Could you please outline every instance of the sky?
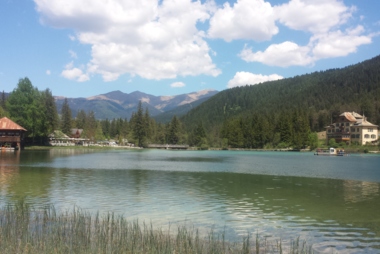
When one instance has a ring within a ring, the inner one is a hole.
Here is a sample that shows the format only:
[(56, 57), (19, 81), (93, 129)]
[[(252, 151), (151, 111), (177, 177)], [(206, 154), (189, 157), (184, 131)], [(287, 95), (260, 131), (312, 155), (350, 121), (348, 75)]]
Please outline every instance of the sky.
[(138, 91), (154, 95), (175, 95), (210, 89), (221, 91), (237, 86), (258, 84), (270, 80), (276, 80), (333, 68), (340, 68), (372, 58), (380, 54), (380, 0), (163, 0), (0, 0), (0, 91), (11, 92), (16, 88), (19, 80), (27, 76), (38, 90), (50, 89), (54, 95), (74, 98), (92, 96), (118, 90), (127, 93)]

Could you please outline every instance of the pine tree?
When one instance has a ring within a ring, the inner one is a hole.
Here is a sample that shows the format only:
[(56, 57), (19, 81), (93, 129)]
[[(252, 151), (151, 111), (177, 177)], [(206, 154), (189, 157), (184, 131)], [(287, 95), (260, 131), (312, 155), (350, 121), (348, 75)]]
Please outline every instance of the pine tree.
[(144, 143), (146, 136), (146, 128), (144, 118), (142, 105), (141, 100), (138, 105), (138, 109), (136, 114), (133, 115), (133, 136), (135, 140), (136, 140), (139, 147), (141, 147), (145, 144)]
[(51, 90), (47, 89), (41, 93), (43, 101), (43, 107), (45, 115), (45, 132), (47, 135), (53, 132), (58, 126), (58, 115), (55, 100), (53, 96)]
[(86, 124), (86, 120), (87, 116), (85, 111), (83, 110), (81, 110), (77, 113), (75, 123), (76, 123), (76, 127), (79, 129), (84, 129)]
[(61, 113), (61, 128), (62, 132), (70, 136), (71, 135), (72, 121), (72, 115), (71, 110), (69, 106), (67, 98), (66, 97), (62, 106)]
[(168, 143), (173, 144), (178, 144), (180, 140), (179, 136), (180, 134), (180, 123), (177, 117), (175, 116), (174, 115), (170, 123), (168, 133)]

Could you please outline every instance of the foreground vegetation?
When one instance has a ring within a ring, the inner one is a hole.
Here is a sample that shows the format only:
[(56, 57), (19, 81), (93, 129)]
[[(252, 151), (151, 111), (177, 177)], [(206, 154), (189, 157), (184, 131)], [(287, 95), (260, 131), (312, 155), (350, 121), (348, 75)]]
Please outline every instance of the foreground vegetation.
[(8, 205), (0, 209), (0, 253), (145, 253), (256, 253), (312, 253), (311, 247), (309, 247), (298, 239), (292, 242), (286, 248), (281, 241), (271, 243), (257, 237), (253, 239), (247, 237), (237, 244), (226, 241), (223, 234), (217, 234), (211, 231), (204, 237), (196, 229), (179, 226), (175, 230), (171, 229), (165, 231), (161, 229), (156, 229), (150, 224), (140, 223), (136, 221), (130, 222), (121, 216), (117, 216), (111, 213), (102, 216), (98, 214), (92, 215), (77, 208), (70, 212), (58, 212), (52, 207), (47, 207), (43, 209), (36, 209), (22, 202), (15, 205)]

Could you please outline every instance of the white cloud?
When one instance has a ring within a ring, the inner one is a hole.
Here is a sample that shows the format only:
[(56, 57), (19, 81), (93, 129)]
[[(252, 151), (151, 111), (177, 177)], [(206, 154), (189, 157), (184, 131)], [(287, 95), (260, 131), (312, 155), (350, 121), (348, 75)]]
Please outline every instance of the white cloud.
[(221, 72), (215, 65), (210, 56), (212, 52), (204, 38), (205, 34), (197, 29), (197, 23), (207, 21), (210, 17), (210, 8), (207, 3), (203, 4), (199, 1), (179, 0), (154, 1), (150, 0), (132, 0), (128, 1), (120, 0), (99, 1), (85, 0), (80, 1), (74, 0), (34, 0), (37, 6), (37, 10), (41, 15), (41, 22), (56, 27), (70, 28), (75, 31), (77, 40), (82, 43), (91, 45), (92, 53), (92, 58), (87, 66), (87, 73), (100, 74), (105, 81), (112, 81), (124, 74), (136, 75), (148, 79), (158, 79), (174, 78), (181, 76), (191, 76), (203, 74), (213, 76), (218, 76)]
[(89, 79), (89, 75), (85, 73), (80, 69), (73, 66), (73, 62), (70, 62), (70, 63), (66, 65), (64, 70), (61, 73), (62, 76), (68, 79), (73, 80), (80, 82), (88, 81)]
[(227, 87), (230, 88), (239, 86), (252, 85), (262, 83), (268, 81), (278, 80), (284, 78), (281, 76), (276, 74), (268, 75), (255, 74), (248, 72), (237, 72), (234, 77), (234, 78), (229, 81)]
[(186, 86), (185, 83), (181, 82), (175, 82), (170, 85), (170, 86), (174, 88), (185, 87)]
[(313, 58), (309, 54), (311, 49), (306, 46), (300, 46), (295, 43), (288, 41), (278, 44), (272, 44), (264, 51), (253, 52), (252, 49), (245, 46), (243, 50), (239, 54), (240, 57), (247, 62), (260, 62), (272, 66), (288, 67), (289, 66), (304, 66), (309, 65), (313, 63)]
[(346, 24), (356, 10), (356, 6), (349, 7), (339, 0), (290, 0), (290, 2), (274, 7), (274, 12), (277, 20), (291, 29), (309, 32), (311, 34), (308, 45), (300, 45), (295, 42), (289, 41), (285, 41), (281, 43), (269, 45), (264, 51), (259, 51), (255, 52), (246, 45), (239, 55), (242, 59), (248, 62), (259, 62), (267, 65), (284, 67), (293, 66), (305, 66), (312, 65), (320, 59), (345, 56), (356, 51), (359, 46), (371, 43), (371, 38), (376, 34), (366, 35), (363, 27), (359, 26), (341, 31), (340, 28)]
[(356, 9), (355, 7), (346, 7), (343, 2), (339, 0), (290, 0), (289, 2), (275, 7), (275, 12), (279, 21), (288, 27), (292, 29), (312, 32), (313, 34), (318, 33), (324, 33), (337, 26), (346, 23)]
[(316, 43), (312, 51), (315, 58), (317, 59), (346, 56), (351, 53), (356, 52), (358, 46), (371, 43), (372, 41), (371, 36), (365, 36), (360, 34), (364, 31), (364, 27), (359, 26), (354, 29), (343, 32), (339, 31), (332, 32), (317, 36), (312, 37), (311, 41)]
[(278, 33), (278, 29), (275, 23), (275, 17), (273, 9), (269, 2), (265, 2), (264, 0), (237, 0), (237, 2), (231, 7), (227, 1), (223, 6), (223, 8), (217, 10), (210, 21), (210, 27), (208, 33), (209, 37), (214, 38), (221, 38), (227, 41), (239, 39), (249, 39), (258, 41), (269, 40), (274, 35)]
[(51, 71), (50, 70), (46, 70), (46, 75), (51, 75)]

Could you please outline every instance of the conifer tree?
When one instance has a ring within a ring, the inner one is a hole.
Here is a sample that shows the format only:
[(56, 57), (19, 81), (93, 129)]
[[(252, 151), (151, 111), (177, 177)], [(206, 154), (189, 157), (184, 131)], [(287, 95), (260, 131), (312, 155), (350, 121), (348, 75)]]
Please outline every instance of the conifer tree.
[(146, 137), (146, 128), (144, 118), (142, 105), (141, 100), (138, 105), (138, 109), (136, 113), (136, 114), (133, 115), (133, 136), (135, 140), (136, 140), (139, 147), (142, 147)]
[(178, 144), (180, 140), (179, 136), (180, 132), (180, 123), (177, 117), (175, 116), (174, 115), (170, 123), (168, 133), (168, 143), (173, 144)]
[(66, 97), (62, 106), (61, 113), (61, 128), (62, 132), (69, 136), (71, 135), (72, 121), (72, 113), (68, 103), (68, 101)]

